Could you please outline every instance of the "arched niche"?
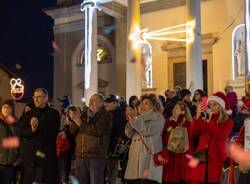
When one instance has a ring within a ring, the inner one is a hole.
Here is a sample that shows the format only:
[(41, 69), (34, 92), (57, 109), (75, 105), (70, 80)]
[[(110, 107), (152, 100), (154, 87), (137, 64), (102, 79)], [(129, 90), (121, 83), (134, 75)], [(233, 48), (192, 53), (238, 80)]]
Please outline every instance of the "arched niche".
[(233, 31), (232, 34), (232, 72), (233, 80), (235, 80), (237, 78), (244, 77), (245, 73), (245, 64), (246, 60), (245, 53), (245, 24), (241, 24), (237, 26), (236, 26)]
[[(109, 59), (106, 61), (102, 62), (98, 62), (98, 91), (105, 94), (106, 95), (110, 93), (113, 93), (115, 88), (115, 50), (113, 45), (106, 37), (102, 35), (98, 35), (98, 48), (102, 48), (106, 50), (105, 51), (109, 55)], [(84, 55), (84, 39), (79, 42), (75, 48), (71, 58), (72, 70), (72, 103), (79, 106), (83, 105), (81, 100), (83, 96), (84, 92), (84, 59), (83, 61)]]

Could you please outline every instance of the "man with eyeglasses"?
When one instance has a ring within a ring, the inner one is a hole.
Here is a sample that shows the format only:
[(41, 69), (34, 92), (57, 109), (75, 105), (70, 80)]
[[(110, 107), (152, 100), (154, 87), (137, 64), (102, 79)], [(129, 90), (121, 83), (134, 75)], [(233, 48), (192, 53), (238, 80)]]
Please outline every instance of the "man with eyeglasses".
[(20, 130), (20, 136), (25, 139), (23, 146), (23, 151), (21, 155), (21, 163), (24, 168), (23, 180), (23, 184), (41, 183), (52, 184), (58, 184), (58, 173), (56, 159), (56, 138), (59, 131), (60, 125), (60, 120), (58, 111), (53, 109), (48, 106), (48, 93), (46, 89), (42, 88), (39, 88), (35, 90), (33, 98), (35, 108), (25, 114), (22, 120), (22, 126)]

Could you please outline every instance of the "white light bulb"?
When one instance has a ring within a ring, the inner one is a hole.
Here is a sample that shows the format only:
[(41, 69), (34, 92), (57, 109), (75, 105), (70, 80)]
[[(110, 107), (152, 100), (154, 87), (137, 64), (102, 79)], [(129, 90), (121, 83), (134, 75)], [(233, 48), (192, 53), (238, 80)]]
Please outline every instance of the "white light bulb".
[(84, 97), (80, 100), (82, 100), (82, 102), (86, 102), (86, 99)]

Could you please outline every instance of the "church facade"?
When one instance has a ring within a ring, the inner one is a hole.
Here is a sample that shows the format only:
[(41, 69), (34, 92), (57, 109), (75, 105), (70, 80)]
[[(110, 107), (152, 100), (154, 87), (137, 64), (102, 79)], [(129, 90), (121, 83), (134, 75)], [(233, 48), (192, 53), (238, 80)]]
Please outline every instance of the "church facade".
[[(236, 86), (235, 90), (242, 95), (244, 94), (244, 81), (237, 76), (237, 83), (235, 75), (238, 71), (235, 61), (235, 46), (233, 43), (233, 34), (236, 27), (240, 25), (244, 24), (244, 0), (235, 1), (227, 0), (203, 0), (201, 3), (201, 14), (202, 60), (203, 86), (208, 95), (216, 91), (224, 89), (225, 85), (231, 84)], [(68, 4), (61, 0), (61, 6), (45, 11), (55, 20), (54, 33), (54, 97), (61, 97), (66, 94), (72, 96), (73, 103), (81, 106), (84, 88), (84, 13), (80, 11), (80, 1), (73, 1)], [(98, 13), (97, 20), (97, 50), (98, 72), (98, 91), (104, 95), (113, 94), (126, 97), (126, 88), (134, 86), (128, 86), (127, 77), (130, 73), (126, 69), (126, 63), (129, 62), (127, 56), (128, 30), (127, 5), (124, 1), (118, 0), (104, 4)], [(154, 92), (158, 94), (164, 94), (165, 89), (172, 89), (176, 86), (186, 87), (186, 64), (187, 60), (186, 53), (186, 44), (183, 42), (169, 41), (149, 40), (150, 49), (142, 56), (142, 61), (145, 56), (147, 62), (142, 63), (142, 93), (149, 92)], [(150, 31), (160, 30), (166, 28), (186, 23), (186, 9), (184, 0), (178, 1), (142, 1), (141, 8), (141, 29), (147, 28)], [(173, 37), (179, 38), (179, 34), (173, 35)], [(59, 105), (55, 99), (55, 106)]]

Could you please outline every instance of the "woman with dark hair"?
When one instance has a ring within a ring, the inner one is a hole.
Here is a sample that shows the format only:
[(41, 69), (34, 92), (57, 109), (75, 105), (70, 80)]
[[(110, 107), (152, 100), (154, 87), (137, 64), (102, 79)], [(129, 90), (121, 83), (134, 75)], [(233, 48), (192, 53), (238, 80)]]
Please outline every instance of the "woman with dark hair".
[(136, 96), (131, 96), (129, 99), (129, 106), (133, 109), (137, 111), (137, 113), (139, 113), (139, 109), (140, 101), (138, 97)]
[(158, 97), (162, 104), (164, 106), (166, 102), (165, 97), (161, 95), (158, 95)]
[(73, 120), (71, 118), (75, 112), (79, 113), (80, 115), (80, 111), (79, 107), (73, 106), (69, 106), (66, 113), (66, 117), (63, 123), (64, 125), (63, 129), (60, 131), (57, 137), (56, 143), (56, 147), (58, 163), (59, 173), (60, 183), (68, 183), (69, 181), (69, 177), (71, 165), (72, 156), (74, 155), (75, 144), (74, 135), (71, 135), (70, 132), (70, 127), (73, 122)]
[(152, 94), (146, 94), (141, 97), (140, 112), (141, 114), (137, 116), (137, 112), (134, 110), (130, 110), (127, 114), (128, 118), (128, 122), (125, 129), (125, 132), (128, 137), (132, 138), (132, 142), (130, 147), (127, 168), (126, 167), (125, 179), (127, 179), (129, 184), (154, 184), (162, 182), (162, 166), (156, 166), (153, 160), (152, 154), (157, 153), (162, 150), (162, 134), (164, 126), (164, 118), (162, 114), (162, 106), (159, 100), (156, 95)]
[(206, 95), (204, 91), (200, 89), (196, 89), (198, 90), (195, 90), (192, 101), (194, 103), (201, 102), (202, 101), (202, 97), (206, 97)]
[(24, 108), (23, 112), (20, 118), (19, 119), (20, 122), (22, 122), (22, 119), (27, 112), (31, 110), (35, 107), (33, 102), (29, 102), (31, 103), (27, 103)]
[(15, 105), (13, 101), (11, 100), (8, 100), (4, 101), (1, 107), (0, 118), (0, 144), (1, 142), (0, 151), (0, 183), (3, 184), (10, 184), (14, 182), (15, 180), (15, 169), (14, 164), (15, 164), (17, 160), (17, 156), (18, 152), (17, 149), (13, 148), (9, 148), (8, 145), (5, 145), (4, 142), (6, 139), (14, 137), (16, 135), (16, 131), (15, 127), (16, 123), (15, 113), (14, 115), (15, 109)]
[(24, 110), (25, 114), (26, 113), (31, 110), (35, 107), (33, 102), (26, 104)]
[(138, 102), (139, 102), (139, 98), (136, 96), (134, 95), (130, 97), (129, 100), (129, 106), (133, 107), (137, 106)]
[(204, 91), (200, 89), (197, 89), (194, 93), (192, 101), (192, 104), (195, 108), (195, 112), (197, 108), (201, 103), (202, 109), (202, 111), (205, 112), (207, 108), (207, 97)]

